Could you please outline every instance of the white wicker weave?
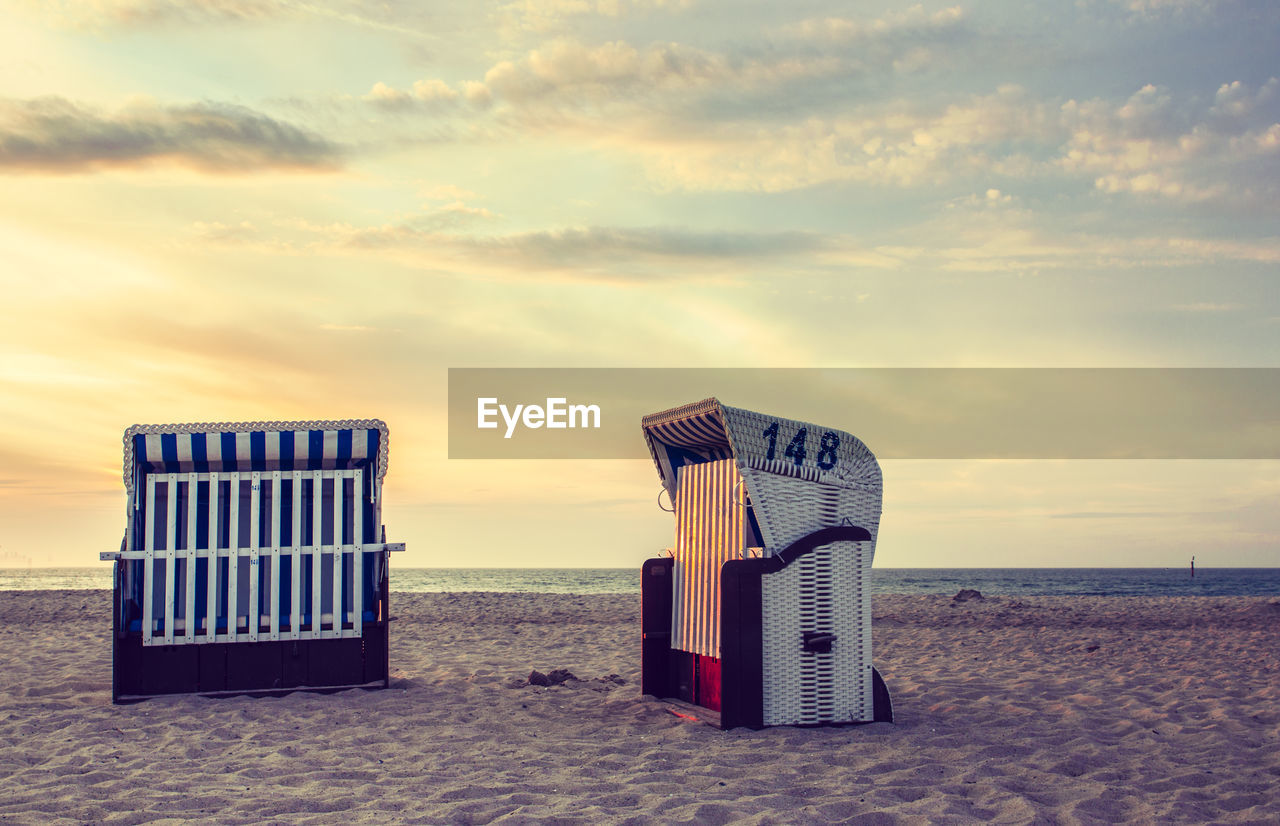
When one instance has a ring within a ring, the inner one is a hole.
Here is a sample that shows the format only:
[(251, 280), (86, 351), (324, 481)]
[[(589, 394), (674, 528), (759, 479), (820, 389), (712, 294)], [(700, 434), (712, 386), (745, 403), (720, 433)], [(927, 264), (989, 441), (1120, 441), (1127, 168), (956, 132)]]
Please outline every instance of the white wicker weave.
[[(872, 720), (869, 578), (880, 512), (878, 492), (861, 487), (841, 488), (750, 469), (744, 472), (763, 535), (767, 556), (819, 528), (849, 524), (865, 528), (874, 536), (872, 542), (840, 542), (822, 546), (779, 573), (765, 577), (763, 594), (764, 664), (764, 712), (766, 725)], [(838, 642), (830, 653), (803, 652), (801, 635), (804, 630), (837, 634)]]

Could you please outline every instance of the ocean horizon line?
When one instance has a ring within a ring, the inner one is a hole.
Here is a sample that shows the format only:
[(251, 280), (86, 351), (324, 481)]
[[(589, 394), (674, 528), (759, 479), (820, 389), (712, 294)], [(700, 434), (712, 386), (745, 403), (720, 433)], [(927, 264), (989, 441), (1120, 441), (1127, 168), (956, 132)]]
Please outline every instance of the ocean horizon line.
[[(976, 590), (984, 595), (1205, 596), (1280, 596), (1280, 567), (1197, 567), (1193, 573), (1188, 567), (1127, 567), (1123, 568), (1045, 567), (1000, 568), (873, 568), (869, 580), (873, 594), (953, 595), (962, 590)], [(420, 568), (394, 566), (390, 570), (390, 590), (400, 593), (450, 593), (479, 592), (586, 594), (639, 594), (641, 565), (624, 568)], [(0, 570), (0, 591), (110, 589), (114, 578), (111, 566), (58, 567)]]

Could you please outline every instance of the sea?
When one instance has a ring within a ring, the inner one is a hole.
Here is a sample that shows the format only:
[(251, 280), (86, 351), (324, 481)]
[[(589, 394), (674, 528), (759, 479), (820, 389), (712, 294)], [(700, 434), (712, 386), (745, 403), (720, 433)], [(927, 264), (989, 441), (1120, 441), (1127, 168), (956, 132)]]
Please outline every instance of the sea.
[[(871, 579), (872, 593), (953, 595), (962, 589), (974, 589), (985, 595), (1194, 596), (1280, 596), (1280, 568), (1197, 568), (1193, 579), (1188, 568), (873, 568)], [(589, 594), (634, 594), (639, 592), (639, 566), (633, 569), (608, 569), (392, 568), (392, 591), (413, 593), (498, 592)], [(0, 590), (111, 589), (112, 581), (111, 565), (105, 562), (101, 566), (64, 568), (0, 568)]]

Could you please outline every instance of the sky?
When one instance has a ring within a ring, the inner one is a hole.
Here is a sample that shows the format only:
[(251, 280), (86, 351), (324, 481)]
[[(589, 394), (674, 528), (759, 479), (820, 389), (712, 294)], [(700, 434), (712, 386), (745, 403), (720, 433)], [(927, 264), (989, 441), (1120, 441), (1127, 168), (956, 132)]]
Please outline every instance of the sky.
[[(946, 3), (671, 0), (535, 0), (422, 3), (403, 0), (0, 0), (0, 566), (96, 565), (99, 551), (116, 549), (125, 524), (120, 435), (132, 423), (381, 417), (392, 431), (383, 513), (389, 539), (407, 542), (400, 566), (631, 567), (671, 545), (673, 524), (656, 506), (657, 476), (648, 461), (448, 460), (446, 379), (448, 367), (1280, 367), (1280, 6), (1269, 0), (1100, 0)], [(877, 566), (1186, 566), (1280, 566), (1280, 467), (1269, 461), (952, 461), (888, 460)], [(857, 432), (856, 412), (831, 426)]]

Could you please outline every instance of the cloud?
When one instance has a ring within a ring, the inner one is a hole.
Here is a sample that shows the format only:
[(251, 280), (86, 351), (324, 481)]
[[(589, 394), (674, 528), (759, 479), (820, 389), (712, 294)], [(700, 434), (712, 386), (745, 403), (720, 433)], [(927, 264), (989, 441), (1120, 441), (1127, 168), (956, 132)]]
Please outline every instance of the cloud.
[(393, 88), (381, 82), (377, 82), (364, 97), (366, 101), (389, 108), (401, 108), (407, 106), (414, 100), (414, 96), (410, 93)]
[(173, 23), (196, 24), (220, 21), (248, 21), (261, 20), (293, 14), (298, 11), (298, 4), (280, 0), (95, 0), (91, 2), (76, 0), (39, 0), (27, 2), (27, 6), (42, 13), (45, 18), (56, 24), (70, 27), (143, 26)]
[(1207, 15), (1223, 6), (1240, 4), (1242, 0), (1112, 0), (1138, 16), (1182, 15), (1186, 14)]
[(593, 48), (574, 41), (559, 41), (533, 51), (519, 61), (502, 61), (485, 74), (485, 85), (496, 97), (518, 103), (560, 95), (569, 98), (613, 99), (641, 91), (649, 92), (671, 87), (688, 87), (726, 77), (728, 68), (725, 60), (720, 56), (676, 44), (659, 44), (640, 50), (623, 41), (612, 41)]
[[(1220, 202), (1271, 208), (1280, 203), (1280, 184), (1273, 168), (1280, 156), (1280, 83), (1274, 79), (1258, 86), (1230, 78), (1213, 95), (1146, 84), (1125, 99), (1041, 97), (1014, 83), (986, 91), (891, 96), (877, 90), (884, 77), (925, 69), (936, 71), (973, 59), (999, 35), (973, 27), (964, 9), (913, 7), (874, 18), (814, 17), (776, 28), (750, 43), (715, 50), (672, 41), (640, 45), (617, 39), (593, 44), (562, 37), (490, 66), (481, 78), (460, 83), (428, 78), (403, 91), (378, 83), (367, 98), (386, 108), (450, 107), (451, 119), (470, 119), (470, 129), (453, 129), (449, 139), (503, 139), (512, 135), (560, 137), (642, 162), (651, 185), (661, 190), (777, 192), (835, 183), (904, 188), (979, 183), (1005, 192), (1008, 181), (1080, 182), (1103, 195), (1188, 203)], [(483, 105), (460, 108), (463, 99)]]
[(1210, 106), (1197, 106), (1195, 99), (1176, 100), (1168, 90), (1148, 84), (1119, 105), (1097, 99), (1083, 102), (1069, 101), (1062, 106), (1063, 123), (1071, 133), (1057, 162), (1068, 172), (1093, 175), (1095, 188), (1106, 193), (1125, 193), (1185, 202), (1214, 201), (1271, 204), (1280, 187), (1272, 170), (1280, 156), (1280, 82), (1273, 78), (1255, 90), (1238, 81), (1220, 85)]
[(662, 188), (699, 190), (784, 191), (835, 182), (904, 187), (930, 185), (975, 175), (1022, 174), (1034, 168), (1059, 131), (1050, 107), (1033, 100), (1018, 86), (1003, 86), (991, 95), (973, 96), (933, 112), (913, 110), (907, 103), (897, 103), (880, 108), (871, 107), (832, 117), (814, 117), (778, 123), (730, 122), (706, 125), (695, 131), (658, 123), (615, 139), (618, 147), (642, 157), (654, 182)]
[(423, 216), (418, 219), (418, 227), (428, 226), (434, 229), (440, 229), (456, 227), (471, 223), (477, 219), (492, 220), (500, 217), (486, 208), (467, 205), (463, 200), (456, 200), (452, 202), (429, 209)]
[(1218, 313), (1231, 312), (1243, 309), (1243, 305), (1231, 303), (1197, 302), (1199, 303), (1174, 305), (1173, 309), (1181, 312), (1204, 313)]
[[(205, 244), (241, 246), (268, 255), (376, 258), (414, 270), (516, 283), (534, 278), (565, 282), (642, 283), (678, 279), (693, 283), (739, 283), (769, 273), (847, 276), (850, 272), (1033, 273), (1203, 267), (1227, 264), (1274, 264), (1280, 261), (1280, 237), (1231, 240), (1121, 231), (1107, 233), (1086, 221), (1064, 226), (1058, 213), (1042, 213), (1003, 191), (991, 188), (943, 203), (936, 215), (869, 244), (852, 235), (803, 231), (692, 230), (666, 226), (582, 226), (513, 233), (487, 232), (482, 225), (502, 217), (456, 200), (381, 225), (323, 224), (288, 218), (263, 229), (247, 224), (196, 223), (191, 234)], [(1225, 312), (1243, 308), (1218, 302), (1170, 306), (1181, 312)]]
[(249, 246), (264, 254), (352, 256), (376, 256), (414, 268), (479, 276), (500, 281), (523, 280), (534, 275), (568, 281), (600, 281), (630, 283), (675, 279), (733, 281), (770, 262), (786, 261), (789, 268), (824, 271), (832, 267), (857, 266), (891, 269), (901, 265), (900, 257), (867, 248), (844, 236), (792, 231), (759, 232), (699, 231), (670, 227), (571, 227), (529, 232), (483, 234), (462, 231), (477, 221), (499, 218), (486, 210), (456, 202), (383, 225), (318, 224), (296, 219), (279, 221), (270, 232), (247, 225), (193, 224), (192, 236), (207, 244)]
[(685, 93), (736, 94), (762, 92), (807, 79), (843, 79), (872, 65), (893, 68), (895, 61), (913, 61), (911, 47), (928, 45), (958, 28), (963, 16), (958, 9), (948, 9), (931, 15), (917, 7), (864, 22), (833, 18), (808, 20), (786, 28), (763, 44), (713, 51), (675, 42), (659, 42), (639, 47), (620, 39), (592, 46), (570, 38), (555, 39), (519, 58), (499, 62), (487, 71), (483, 81), (494, 97), (517, 105), (549, 101), (572, 108), (584, 102), (625, 102), (628, 98), (647, 100), (658, 94)]
[(388, 109), (403, 109), (418, 105), (429, 105), (444, 106), (456, 103), (463, 94), (452, 88), (440, 79), (419, 80), (407, 91), (397, 89), (378, 81), (365, 96), (363, 100)]
[[(735, 65), (722, 56), (670, 44), (640, 50), (619, 41), (592, 48), (565, 41), (533, 52), (518, 62), (501, 62), (487, 72), (483, 88), (490, 92), (496, 109), (488, 121), (490, 137), (500, 133), (567, 137), (588, 146), (640, 159), (658, 189), (781, 192), (835, 181), (906, 187), (928, 185), (976, 174), (1024, 175), (1030, 171), (1052, 171), (1052, 152), (1067, 137), (1053, 104), (1035, 100), (1014, 84), (946, 104), (932, 111), (909, 100), (849, 106), (832, 115), (777, 114), (770, 103), (805, 85), (805, 75), (822, 76), (827, 68), (819, 61), (780, 62), (762, 60)], [(381, 92), (386, 99), (408, 102), (408, 94)], [(738, 105), (748, 99), (761, 101), (760, 109)], [(739, 102), (716, 106), (711, 100)]]
[(338, 146), (315, 133), (242, 106), (214, 103), (166, 106), (152, 102), (137, 102), (114, 113), (102, 113), (57, 96), (25, 100), (0, 100), (0, 170), (16, 172), (46, 172), (69, 173), (166, 163), (207, 172), (248, 172), (269, 169), (292, 170), (328, 170), (339, 166), (342, 154)]
[(365, 0), (17, 0), (17, 5), (30, 16), (57, 27), (76, 29), (145, 29), (193, 27), (215, 24), (234, 24), (253, 25), (275, 21), (320, 18), (346, 24), (418, 37), (438, 35), (438, 15), (431, 16), (416, 4), (402, 0), (382, 0), (376, 3)]
[(659, 96), (723, 86), (742, 86), (780, 79), (788, 73), (805, 72), (804, 66), (732, 61), (722, 55), (674, 43), (637, 48), (621, 40), (590, 47), (574, 40), (557, 40), (514, 60), (500, 61), (487, 70), (482, 81), (473, 79), (453, 86), (435, 78), (416, 81), (411, 91), (395, 89), (379, 81), (364, 99), (386, 107), (405, 107), (415, 103), (468, 102), (479, 107), (501, 102), (510, 111), (559, 109), (574, 110), (602, 106), (632, 108), (640, 102)]
[(657, 10), (682, 11), (693, 5), (694, 0), (517, 0), (500, 7), (499, 14), (504, 27), (511, 37), (524, 32), (544, 32), (560, 28), (570, 19), (585, 17), (619, 18), (651, 12)]
[(1275, 105), (1280, 94), (1280, 80), (1272, 77), (1256, 91), (1251, 91), (1249, 87), (1239, 80), (1221, 85), (1215, 94), (1211, 114), (1220, 121), (1241, 122), (1260, 114), (1263, 118), (1274, 116), (1276, 112)]
[(1002, 191), (1009, 182), (1085, 180), (1101, 193), (1191, 203), (1214, 201), (1274, 209), (1280, 202), (1280, 178), (1274, 172), (1280, 157), (1280, 84), (1274, 79), (1255, 89), (1237, 82), (1222, 85), (1211, 104), (1146, 85), (1124, 101), (1037, 99), (1021, 87), (1005, 84), (992, 93), (955, 100), (931, 111), (923, 104), (896, 103), (855, 105), (842, 114), (773, 121), (726, 119), (691, 126), (654, 113), (625, 131), (601, 129), (598, 140), (642, 159), (654, 183), (664, 189), (753, 191), (782, 191), (838, 182), (905, 188), (974, 181)]
[(207, 240), (226, 243), (240, 243), (256, 240), (258, 236), (258, 231), (252, 223), (245, 221), (233, 225), (216, 222), (196, 222), (192, 227), (193, 232), (200, 237)]
[[(918, 6), (863, 21), (830, 17), (805, 20), (766, 34), (762, 41), (717, 51), (677, 42), (655, 42), (641, 46), (619, 39), (591, 45), (569, 36), (556, 37), (517, 57), (497, 61), (480, 79), (452, 85), (434, 77), (417, 82), (412, 90), (400, 90), (379, 81), (365, 99), (387, 107), (403, 107), (418, 101), (456, 101), (460, 95), (475, 104), (505, 104), (505, 112), (542, 118), (548, 113), (606, 109), (612, 111), (640, 108), (683, 111), (686, 115), (726, 106), (743, 110), (743, 100), (766, 99), (761, 114), (776, 110), (781, 98), (794, 99), (797, 94), (822, 105), (831, 103), (822, 83), (845, 83), (852, 77), (870, 72), (917, 71), (946, 64), (938, 47), (955, 40), (964, 29), (964, 13), (957, 7), (928, 13)], [(578, 0), (540, 0), (507, 6), (593, 13), (615, 5)]]
[(856, 19), (833, 17), (806, 19), (783, 27), (782, 32), (788, 36), (832, 43), (845, 43), (902, 34), (920, 35), (924, 33), (955, 30), (965, 18), (965, 11), (959, 5), (929, 13), (919, 4), (900, 11), (890, 11), (880, 18)]
[[(900, 228), (898, 236), (876, 250), (918, 271), (983, 274), (1107, 273), (1141, 270), (1207, 270), (1228, 265), (1273, 265), (1280, 262), (1280, 235), (1249, 240), (1225, 240), (1208, 237), (1193, 237), (1177, 232), (1161, 233), (1159, 229), (1120, 222), (1113, 228), (1100, 227), (1089, 213), (1063, 214), (1026, 199), (992, 191), (946, 201), (932, 218)], [(1247, 309), (1239, 305), (1222, 302), (1169, 305), (1176, 311), (1208, 313)]]
[[(573, 41), (556, 41), (513, 61), (501, 61), (486, 72), (482, 87), (493, 98), (495, 121), (529, 134), (572, 133), (598, 145), (641, 158), (653, 182), (663, 189), (781, 191), (840, 181), (899, 186), (929, 184), (977, 172), (1021, 174), (1047, 161), (1066, 136), (1053, 103), (1033, 100), (1022, 88), (1007, 84), (988, 94), (952, 101), (931, 112), (922, 104), (906, 101), (861, 103), (834, 108), (830, 101), (805, 103), (819, 96), (813, 90), (849, 66), (844, 56), (822, 53), (736, 57), (674, 44), (657, 44), (640, 49), (619, 40), (592, 47)], [(410, 93), (379, 89), (378, 97), (401, 106), (415, 99)], [(837, 113), (804, 115), (804, 106)]]
[(476, 199), (476, 193), (451, 184), (440, 184), (423, 189), (419, 194), (425, 199), (432, 201), (464, 201)]
[(522, 255), (552, 264), (576, 258), (600, 258), (640, 256), (676, 259), (699, 259), (752, 258), (812, 251), (826, 244), (820, 235), (803, 232), (765, 232), (761, 233), (699, 232), (663, 227), (632, 228), (586, 227), (533, 232), (491, 239), (478, 239), (474, 242), (481, 247), (518, 250)]
[(665, 227), (576, 227), (500, 235), (459, 235), (406, 225), (378, 227), (355, 227), (345, 226), (318, 228), (328, 248), (352, 251), (381, 251), (443, 266), (479, 268), (506, 279), (513, 273), (538, 272), (576, 279), (623, 281), (715, 276), (742, 269), (743, 262), (820, 251), (830, 242), (817, 234), (793, 232), (757, 233), (697, 232)]

